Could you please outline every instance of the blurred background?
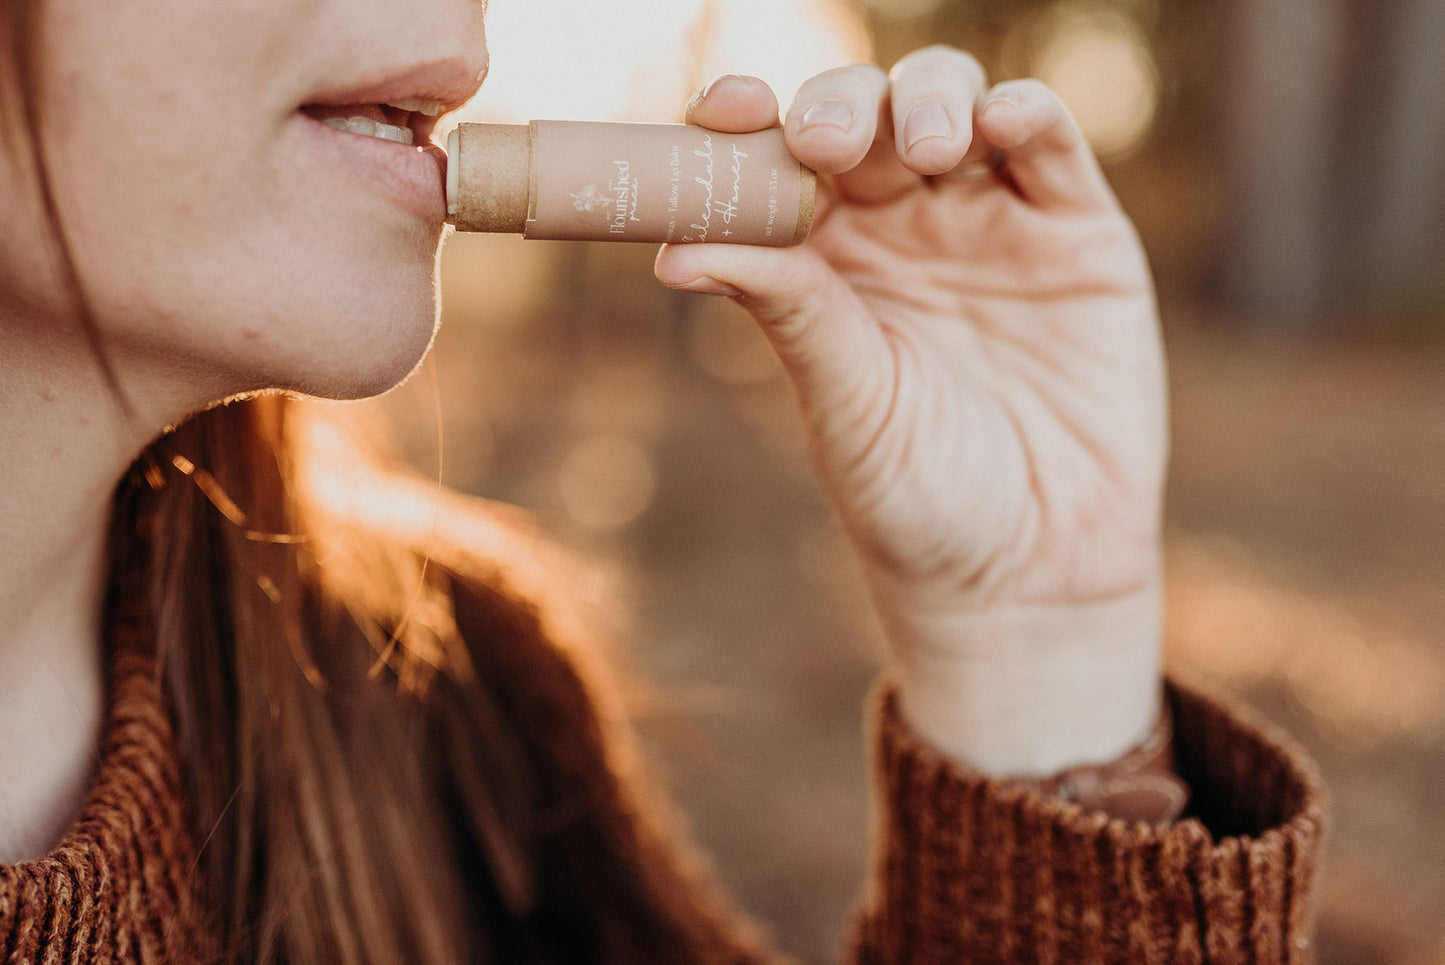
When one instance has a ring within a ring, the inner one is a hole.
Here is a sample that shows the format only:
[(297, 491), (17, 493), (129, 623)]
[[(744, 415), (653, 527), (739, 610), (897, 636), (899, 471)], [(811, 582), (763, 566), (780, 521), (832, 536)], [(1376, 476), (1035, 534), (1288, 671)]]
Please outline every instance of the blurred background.
[[(1335, 815), (1323, 886), (1320, 958), (1322, 963), (1445, 963), (1445, 501), (1445, 3), (1440, 0), (492, 0), (489, 29), (494, 69), (466, 119), (523, 121), (532, 117), (674, 120), (690, 92), (721, 71), (760, 74), (787, 100), (806, 75), (862, 58), (888, 65), (914, 46), (941, 41), (972, 49), (998, 79), (1036, 75), (1053, 84), (1076, 114), (1144, 238), (1158, 276), (1173, 389), (1174, 450), (1167, 513), (1170, 662), (1225, 689), (1286, 728), (1314, 754), (1334, 791)], [(807, 962), (831, 962), (865, 872), (869, 799), (859, 707), (881, 662), (881, 644), (844, 546), (808, 470), (788, 390), (762, 339), (731, 304), (663, 291), (650, 277), (653, 249), (460, 235), (444, 250), (445, 321), (436, 351), (419, 377), (382, 401), (417, 469), (462, 490), (526, 507), (555, 537), (608, 570), (630, 615), (623, 655), (648, 688), (641, 729), (660, 772), (738, 903), (772, 927), (780, 947)]]

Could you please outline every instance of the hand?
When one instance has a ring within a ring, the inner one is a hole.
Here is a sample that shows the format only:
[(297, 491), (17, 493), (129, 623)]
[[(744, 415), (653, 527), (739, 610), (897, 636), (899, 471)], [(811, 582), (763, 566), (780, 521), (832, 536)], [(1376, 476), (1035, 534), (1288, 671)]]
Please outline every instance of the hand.
[[(665, 247), (655, 264), (659, 280), (676, 288), (730, 295), (756, 318), (782, 360), (801, 404), (816, 469), (855, 548), (889, 638), (906, 715), (939, 748), (995, 774), (1038, 774), (1119, 755), (1149, 731), (1158, 702), (1161, 489), (1167, 442), (1164, 377), (1152, 285), (1142, 248), (1066, 109), (1046, 87), (1029, 80), (988, 87), (978, 62), (963, 52), (935, 46), (906, 56), (888, 75), (872, 66), (849, 66), (813, 77), (798, 93), (783, 125), (790, 150), (821, 174), (817, 220), (806, 245), (785, 250), (715, 245)], [(761, 80), (727, 75), (692, 100), (688, 121), (735, 133), (777, 125), (777, 100)]]

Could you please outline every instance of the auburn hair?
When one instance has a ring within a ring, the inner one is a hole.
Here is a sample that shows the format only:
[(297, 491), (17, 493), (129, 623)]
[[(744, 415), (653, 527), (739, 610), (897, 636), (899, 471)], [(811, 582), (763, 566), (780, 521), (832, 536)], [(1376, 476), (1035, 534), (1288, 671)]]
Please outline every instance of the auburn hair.
[[(736, 961), (737, 939), (702, 877), (669, 851), (662, 830), (631, 791), (634, 764), (611, 687), (582, 622), (557, 603), (567, 566), (517, 518), (413, 477), (346, 421), (345, 408), (272, 392), (229, 401), (193, 415), (149, 444), (115, 490), (111, 537), (111, 593), (137, 604), (153, 627), (158, 671), (169, 699), (198, 859), (195, 874), (224, 962)], [(6, 0), (0, 27), (0, 123), (12, 154), (28, 173), (46, 216), (73, 310), (119, 403), (127, 408), (70, 247), (46, 160), (40, 0)]]

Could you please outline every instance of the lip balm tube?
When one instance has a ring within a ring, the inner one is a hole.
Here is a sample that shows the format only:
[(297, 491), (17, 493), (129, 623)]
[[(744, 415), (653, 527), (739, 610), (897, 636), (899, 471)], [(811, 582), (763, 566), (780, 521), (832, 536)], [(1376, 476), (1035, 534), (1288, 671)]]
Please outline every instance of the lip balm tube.
[(448, 138), (447, 195), (448, 221), (463, 231), (520, 233), (530, 239), (585, 240), (660, 243), (733, 243), (785, 247), (803, 242), (812, 227), (817, 176), (788, 153), (780, 129), (734, 135), (682, 124), (578, 122), (540, 120), (527, 125), (461, 124)]

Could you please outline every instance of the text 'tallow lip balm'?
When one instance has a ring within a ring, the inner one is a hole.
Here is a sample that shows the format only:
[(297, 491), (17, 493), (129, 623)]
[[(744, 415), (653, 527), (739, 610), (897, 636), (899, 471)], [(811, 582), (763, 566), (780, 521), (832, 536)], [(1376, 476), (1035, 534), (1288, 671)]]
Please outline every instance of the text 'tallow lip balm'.
[(780, 129), (734, 135), (681, 124), (533, 121), (529, 125), (462, 124), (448, 137), (447, 219), (462, 231), (519, 233), (533, 239), (676, 243), (732, 243), (786, 247), (805, 240), (813, 220), (817, 176), (788, 153)]

